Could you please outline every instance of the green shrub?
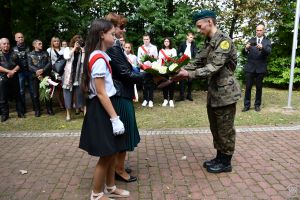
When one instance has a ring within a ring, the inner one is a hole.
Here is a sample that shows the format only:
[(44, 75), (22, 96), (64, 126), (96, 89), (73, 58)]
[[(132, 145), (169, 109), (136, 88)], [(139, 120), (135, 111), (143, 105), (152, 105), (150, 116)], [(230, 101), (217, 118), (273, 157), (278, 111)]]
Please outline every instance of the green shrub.
[[(291, 58), (289, 57), (282, 57), (274, 58), (275, 57), (271, 58), (268, 64), (268, 73), (264, 80), (264, 83), (268, 86), (279, 88), (287, 88), (289, 84), (290, 78), (290, 72)], [(294, 79), (293, 84), (294, 82), (294, 87), (296, 88), (300, 86), (300, 68), (296, 65), (299, 65), (300, 59), (300, 57), (296, 57), (296, 64), (294, 70)]]

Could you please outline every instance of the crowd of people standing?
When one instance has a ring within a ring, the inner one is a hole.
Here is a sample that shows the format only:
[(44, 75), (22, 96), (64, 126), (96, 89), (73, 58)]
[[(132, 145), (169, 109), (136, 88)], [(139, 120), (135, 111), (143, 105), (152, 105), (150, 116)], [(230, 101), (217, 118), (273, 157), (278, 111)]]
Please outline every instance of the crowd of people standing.
[[(136, 97), (135, 87), (140, 84), (143, 88), (143, 106), (153, 107), (154, 83), (154, 77), (140, 69), (143, 55), (148, 55), (165, 61), (174, 56), (185, 54), (191, 58), (195, 57), (196, 61), (188, 64), (179, 70), (177, 74), (165, 81), (163, 92), (164, 99), (162, 105), (174, 107), (174, 88), (177, 81), (187, 80), (188, 86), (192, 79), (208, 79), (207, 113), (216, 151), (216, 157), (204, 162), (203, 166), (210, 173), (232, 172), (231, 162), (235, 149), (235, 141), (236, 135), (234, 124), (236, 109), (236, 103), (241, 97), (241, 92), (239, 84), (234, 75), (237, 59), (237, 54), (233, 41), (217, 27), (216, 15), (213, 11), (203, 10), (194, 13), (193, 20), (199, 32), (206, 37), (206, 42), (202, 50), (196, 53), (196, 46), (193, 42), (194, 35), (189, 32), (186, 41), (182, 42), (178, 51), (173, 46), (173, 41), (169, 37), (163, 40), (162, 48), (158, 51), (157, 46), (151, 44), (151, 38), (146, 33), (143, 37), (143, 44), (138, 49), (137, 57), (133, 52), (133, 45), (127, 42), (124, 37), (127, 20), (124, 16), (114, 13), (110, 13), (103, 19), (97, 19), (92, 22), (85, 43), (81, 35), (75, 35), (71, 40), (69, 46), (62, 47), (60, 40), (56, 37), (51, 38), (51, 47), (44, 51), (42, 41), (36, 38), (32, 43), (33, 48), (31, 52), (24, 42), (24, 37), (22, 33), (15, 33), (16, 47), (11, 49), (8, 38), (1, 38), (0, 43), (0, 102), (1, 122), (7, 121), (9, 114), (8, 97), (13, 97), (16, 101), (16, 109), (19, 117), (24, 118), (26, 112), (25, 83), (29, 84), (29, 90), (36, 118), (41, 115), (39, 87), (41, 81), (48, 76), (60, 83), (57, 97), (61, 109), (66, 109), (66, 121), (71, 120), (71, 108), (75, 107), (77, 114), (84, 112), (84, 119), (81, 132), (79, 147), (90, 155), (99, 157), (94, 173), (93, 189), (90, 198), (92, 200), (129, 197), (131, 193), (124, 189), (117, 188), (115, 179), (127, 182), (137, 181), (137, 177), (131, 175), (131, 169), (125, 166), (126, 153), (134, 150), (141, 140), (137, 126), (133, 101)], [(263, 37), (264, 27), (260, 25), (256, 29), (257, 37), (250, 40), (244, 49), (248, 55), (248, 68), (251, 67), (251, 58), (256, 57), (264, 61), (271, 50), (270, 41)], [(248, 71), (249, 90), (251, 90), (253, 79), (261, 80), (263, 76), (256, 68)], [(53, 71), (52, 67), (62, 55), (66, 61), (63, 74), (59, 74)], [(261, 87), (257, 87), (258, 92), (255, 104), (255, 111), (260, 112), (261, 94)], [(54, 115), (52, 103), (52, 98), (45, 100), (48, 115)], [(243, 112), (250, 110), (249, 93), (244, 100), (245, 106)], [(191, 89), (189, 85), (186, 98), (192, 101)], [(180, 91), (180, 101), (185, 99), (184, 90)], [(259, 80), (257, 85), (262, 86)]]
[[(49, 115), (54, 115), (53, 106), (53, 101), (57, 101), (60, 109), (66, 111), (66, 121), (70, 121), (72, 108), (75, 108), (75, 114), (85, 113), (85, 103), (84, 96), (80, 87), (82, 78), (84, 57), (85, 53), (83, 36), (77, 35), (73, 36), (68, 44), (65, 40), (61, 41), (58, 37), (52, 37), (49, 48), (45, 51), (43, 49), (43, 42), (36, 38), (32, 43), (32, 48), (26, 45), (24, 36), (20, 31), (14, 35), (16, 44), (13, 48), (10, 48), (10, 41), (6, 38), (1, 38), (0, 43), (1, 52), (0, 56), (2, 64), (0, 69), (1, 77), (8, 80), (5, 84), (1, 84), (0, 87), (5, 88), (13, 87), (13, 90), (7, 90), (3, 89), (0, 95), (1, 99), (0, 104), (1, 122), (6, 121), (9, 117), (8, 101), (11, 97), (16, 100), (18, 117), (24, 118), (27, 112), (25, 91), (27, 87), (30, 95), (34, 112), (36, 117), (41, 116), (41, 103), (39, 97), (39, 85), (43, 77), (49, 76), (55, 81), (59, 83), (55, 92), (54, 99), (51, 98), (45, 102), (47, 113)], [(194, 40), (194, 33), (188, 32), (185, 40), (180, 45), (177, 51), (171, 38), (164, 38), (162, 48), (158, 51), (158, 47), (152, 44), (150, 36), (146, 34), (142, 37), (144, 43), (137, 48), (137, 54), (134, 54), (133, 45), (129, 42), (125, 41), (125, 37), (120, 38), (121, 47), (126, 58), (132, 66), (135, 73), (144, 71), (140, 67), (142, 55), (147, 54), (157, 59), (165, 60), (169, 58), (184, 54), (188, 55), (190, 58), (194, 58), (197, 50)], [(134, 84), (135, 91), (134, 100), (138, 102), (138, 95), (137, 88), (142, 89), (143, 93), (142, 106), (154, 107), (153, 101), (155, 86), (152, 75), (146, 73), (145, 77), (141, 83)], [(171, 107), (175, 107), (174, 93), (176, 82), (163, 89), (163, 102), (160, 104), (164, 107), (168, 105)], [(185, 99), (184, 90), (187, 83), (187, 94), (186, 98), (192, 101), (191, 86), (191, 80), (179, 81), (180, 95), (177, 101), (181, 101)], [(66, 62), (63, 74), (59, 74), (52, 70), (52, 67), (60, 56), (63, 56)], [(14, 91), (12, 95), (9, 94)]]

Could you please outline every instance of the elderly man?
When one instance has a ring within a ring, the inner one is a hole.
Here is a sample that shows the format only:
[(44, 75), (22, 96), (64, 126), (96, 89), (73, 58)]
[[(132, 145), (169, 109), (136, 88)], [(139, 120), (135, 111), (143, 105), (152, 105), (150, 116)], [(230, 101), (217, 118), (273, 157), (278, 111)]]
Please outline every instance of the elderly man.
[(213, 137), (214, 146), (217, 151), (217, 155), (214, 159), (204, 162), (203, 165), (209, 173), (232, 172), (231, 160), (235, 147), (235, 141), (236, 133), (234, 127), (234, 122), (236, 110), (236, 102), (240, 99), (241, 95), (240, 87), (234, 76), (234, 72), (237, 59), (236, 50), (232, 41), (229, 37), (218, 29), (216, 25), (216, 16), (214, 12), (206, 10), (196, 12), (193, 16), (194, 22), (199, 32), (206, 37), (205, 43), (203, 49), (195, 56), (195, 62), (185, 66), (185, 69), (181, 70), (177, 76), (173, 77), (173, 81), (177, 81), (183, 78), (204, 78), (208, 79), (207, 110), (210, 127)]
[(0, 55), (0, 104), (1, 122), (2, 122), (6, 121), (9, 117), (9, 108), (8, 101), (10, 97), (16, 100), (16, 108), (18, 115), (18, 117), (23, 118), (24, 118), (23, 107), (22, 109), (20, 94), (18, 75), (18, 71), (20, 68), (17, 64), (17, 55), (11, 51), (10, 47), (10, 43), (8, 39), (7, 38), (4, 38), (0, 39), (0, 50), (1, 48)]
[(262, 88), (263, 78), (267, 71), (267, 58), (271, 51), (271, 43), (269, 39), (265, 37), (265, 26), (261, 24), (256, 27), (256, 37), (251, 38), (247, 43), (244, 52), (247, 56), (247, 63), (245, 67), (246, 79), (246, 87), (244, 101), (244, 107), (242, 111), (245, 112), (249, 110), (251, 105), (251, 92), (252, 86), (255, 80), (256, 88), (256, 94), (254, 106), (255, 106), (255, 111), (259, 112), (261, 110)]

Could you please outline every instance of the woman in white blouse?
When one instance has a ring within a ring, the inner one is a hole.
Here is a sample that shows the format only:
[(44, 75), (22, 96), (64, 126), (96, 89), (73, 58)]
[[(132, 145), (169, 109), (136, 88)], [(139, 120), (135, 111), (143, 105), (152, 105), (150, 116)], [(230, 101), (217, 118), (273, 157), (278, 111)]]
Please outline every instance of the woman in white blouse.
[[(175, 57), (177, 56), (177, 52), (175, 48), (172, 47), (172, 42), (170, 38), (165, 38), (164, 41), (163, 47), (159, 52), (159, 59), (161, 59), (164, 61), (166, 61), (173, 57)], [(173, 83), (163, 88), (163, 92), (164, 100), (162, 104), (162, 106), (166, 107), (168, 103), (170, 107), (174, 107), (174, 93), (175, 83)]]
[[(133, 51), (132, 48), (132, 44), (130, 43), (125, 43), (124, 46), (124, 52), (126, 56), (128, 61), (130, 62), (132, 66), (134, 71), (137, 72), (141, 71), (140, 70), (138, 66), (137, 60), (137, 56), (136, 55), (135, 56)], [(133, 100), (135, 101), (133, 102), (138, 102), (138, 93), (136, 84), (134, 84), (134, 88), (135, 96)]]
[[(61, 43), (59, 38), (57, 37), (52, 37), (51, 40), (51, 44), (50, 48), (47, 49), (47, 51), (51, 59), (52, 66), (54, 64), (60, 55), (63, 55), (64, 51), (63, 52), (63, 48), (61, 48)], [(61, 76), (59, 76), (59, 74), (53, 71), (52, 71), (54, 74), (56, 83), (57, 82), (59, 82), (59, 86), (58, 84), (57, 89), (58, 94), (57, 99), (61, 110), (64, 110), (64, 102), (62, 90), (61, 80)]]

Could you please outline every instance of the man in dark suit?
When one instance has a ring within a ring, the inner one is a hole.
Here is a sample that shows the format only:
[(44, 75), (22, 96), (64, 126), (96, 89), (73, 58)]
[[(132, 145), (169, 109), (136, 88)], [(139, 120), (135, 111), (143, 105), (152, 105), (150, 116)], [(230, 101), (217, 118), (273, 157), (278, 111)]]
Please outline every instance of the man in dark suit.
[(245, 112), (249, 110), (251, 105), (251, 92), (252, 86), (255, 80), (256, 88), (256, 94), (254, 106), (255, 106), (255, 111), (259, 112), (261, 109), (262, 87), (263, 79), (267, 71), (267, 58), (271, 51), (271, 41), (265, 37), (265, 26), (261, 24), (256, 27), (256, 37), (251, 38), (247, 43), (244, 52), (247, 56), (247, 62), (245, 67), (246, 83), (246, 87), (244, 101), (244, 107), (242, 111)]
[[(194, 58), (197, 52), (197, 48), (195, 43), (194, 40), (194, 35), (192, 32), (188, 32), (187, 34), (186, 41), (183, 41), (180, 45), (178, 51), (178, 55), (182, 55), (185, 54), (189, 56), (190, 58)], [(181, 101), (185, 100), (184, 92), (185, 90), (185, 82), (187, 82), (187, 94), (186, 98), (191, 101), (193, 101), (191, 93), (192, 87), (192, 80), (190, 79), (186, 80), (188, 81), (184, 81), (184, 80), (179, 82), (180, 86), (180, 95), (179, 99), (176, 100)]]

